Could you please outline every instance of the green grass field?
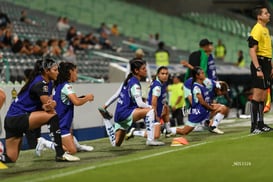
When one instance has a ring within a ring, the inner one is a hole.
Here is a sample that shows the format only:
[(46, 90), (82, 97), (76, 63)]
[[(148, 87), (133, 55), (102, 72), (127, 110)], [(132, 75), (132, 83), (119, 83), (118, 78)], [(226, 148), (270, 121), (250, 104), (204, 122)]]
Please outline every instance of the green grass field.
[[(81, 161), (72, 163), (66, 162), (57, 164), (54, 160), (55, 153), (49, 150), (44, 151), (42, 157), (34, 157), (34, 150), (21, 151), (19, 159), (15, 164), (8, 164), (9, 168), (4, 170), (0, 170), (0, 181), (26, 181), (30, 182), (45, 181), (117, 181), (121, 182), (148, 181), (165, 181), (169, 182), (176, 181), (225, 181), (243, 182), (258, 181), (272, 181), (273, 177), (273, 132), (265, 133), (257, 135), (249, 135), (249, 119), (238, 119), (234, 120), (227, 120), (221, 124), (221, 129), (226, 133), (223, 135), (215, 135), (207, 131), (199, 132), (193, 132), (186, 136), (190, 144), (185, 146), (175, 147), (170, 146), (172, 138), (166, 138), (162, 136), (161, 140), (165, 142), (166, 146), (154, 147), (145, 146), (145, 139), (136, 137), (128, 141), (124, 141), (122, 147), (116, 148), (112, 148), (107, 138), (82, 142), (94, 146), (95, 150), (91, 152), (82, 152), (77, 154), (81, 159)], [(271, 113), (266, 115), (266, 123), (270, 122), (272, 115)]]

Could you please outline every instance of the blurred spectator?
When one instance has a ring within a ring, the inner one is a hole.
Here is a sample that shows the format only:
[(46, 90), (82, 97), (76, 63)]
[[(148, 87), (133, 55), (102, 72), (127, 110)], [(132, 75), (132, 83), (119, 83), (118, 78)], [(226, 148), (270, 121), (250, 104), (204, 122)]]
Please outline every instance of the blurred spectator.
[(5, 28), (10, 28), (12, 24), (9, 18), (6, 13), (1, 12), (1, 9), (0, 12), (0, 29)]
[(74, 50), (72, 46), (68, 46), (67, 43), (67, 41), (65, 40), (59, 40), (59, 46), (61, 50), (61, 54), (64, 59), (64, 60), (72, 62), (75, 62), (76, 60), (76, 56), (74, 52)]
[(5, 29), (4, 32), (3, 43), (4, 47), (9, 48), (12, 46), (12, 30), (10, 29)]
[(13, 37), (12, 45), (11, 49), (13, 53), (19, 53), (28, 55), (32, 54), (32, 51), (30, 50), (28, 44), (27, 46), (27, 41), (24, 41), (24, 42), (20, 40), (18, 36), (15, 34)]
[(129, 45), (129, 49), (133, 51), (135, 51), (139, 48), (135, 43), (135, 42), (134, 38), (130, 37), (128, 38), (128, 42), (132, 43), (130, 44)]
[(226, 55), (227, 51), (225, 45), (223, 44), (221, 38), (220, 40), (219, 38), (218, 43), (215, 47), (215, 57), (218, 61), (219, 60), (223, 61)]
[(241, 50), (239, 50), (238, 53), (238, 59), (236, 65), (239, 67), (245, 67), (245, 60), (243, 55), (243, 51)]
[(59, 43), (57, 39), (50, 39), (48, 42), (48, 46), (49, 54), (52, 56), (61, 56), (61, 50), (58, 43)]
[(94, 35), (92, 34), (94, 33), (90, 33), (88, 34), (83, 37), (82, 36), (81, 43), (81, 44), (85, 44), (85, 46), (89, 49), (93, 49), (91, 48), (97, 49), (101, 49), (101, 46), (100, 46), (98, 41)]
[(71, 44), (74, 50), (74, 51), (78, 51), (83, 50), (88, 48), (88, 45), (84, 44), (81, 44), (81, 39), (79, 37), (75, 37), (72, 42), (72, 44)]
[(99, 42), (103, 49), (109, 49), (113, 51), (120, 52), (121, 50), (121, 48), (117, 48), (113, 46), (112, 42), (108, 39), (108, 35), (103, 31), (100, 33)]
[(154, 45), (158, 45), (159, 41), (159, 33), (154, 34), (156, 35), (150, 34), (149, 37), (149, 42)]
[(163, 41), (159, 42), (158, 47), (158, 48), (155, 53), (155, 60), (156, 64), (158, 67), (161, 66), (167, 66), (169, 65), (169, 61), (170, 55), (168, 51), (168, 50), (165, 49), (165, 44)]
[(0, 28), (0, 49), (3, 49), (5, 47), (3, 42), (5, 34), (4, 29)]
[(135, 58), (139, 59), (143, 59), (144, 55), (145, 55), (143, 50), (140, 48), (136, 50), (135, 54)]
[(102, 22), (98, 30), (98, 33), (101, 34), (103, 32), (107, 34), (108, 35), (112, 34), (111, 33), (111, 29), (110, 31), (109, 27), (107, 27), (107, 25), (103, 22)]
[(68, 30), (66, 36), (66, 40), (70, 43), (72, 43), (72, 39), (76, 36), (77, 36), (77, 31), (75, 27), (73, 26), (71, 26)]
[(57, 22), (56, 27), (58, 31), (67, 31), (70, 27), (69, 23), (68, 22), (68, 18), (66, 17), (59, 17)]
[(111, 34), (116, 36), (120, 36), (119, 35), (118, 25), (117, 24), (113, 24), (112, 28), (111, 29)]
[(33, 51), (33, 55), (42, 56), (47, 54), (48, 52), (48, 44), (46, 40), (37, 40), (35, 44), (34, 44), (32, 49)]
[(37, 23), (33, 20), (28, 17), (27, 12), (26, 10), (22, 10), (21, 13), (20, 21), (25, 23), (33, 25), (37, 25)]

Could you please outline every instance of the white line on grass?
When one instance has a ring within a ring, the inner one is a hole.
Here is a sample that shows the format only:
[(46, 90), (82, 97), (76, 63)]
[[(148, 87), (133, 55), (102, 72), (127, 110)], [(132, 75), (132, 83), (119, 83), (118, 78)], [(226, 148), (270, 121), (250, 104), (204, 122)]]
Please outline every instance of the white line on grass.
[[(38, 179), (30, 180), (28, 178), (27, 182), (37, 182), (41, 181), (50, 180), (58, 178), (75, 174), (86, 171), (91, 170), (102, 167), (110, 166), (118, 164), (120, 164), (141, 160), (158, 156), (173, 152), (185, 150), (191, 148), (196, 147), (207, 144), (212, 143), (213, 143), (212, 141), (210, 142), (204, 142), (187, 146), (166, 151), (156, 153), (149, 155), (143, 156), (136, 158), (123, 160), (101, 164), (96, 165), (83, 168), (74, 170), (73, 171), (63, 172), (60, 174), (52, 175), (44, 177)], [(236, 137), (234, 137), (227, 140), (234, 140), (241, 139), (246, 137), (255, 136), (250, 134), (242, 136)]]

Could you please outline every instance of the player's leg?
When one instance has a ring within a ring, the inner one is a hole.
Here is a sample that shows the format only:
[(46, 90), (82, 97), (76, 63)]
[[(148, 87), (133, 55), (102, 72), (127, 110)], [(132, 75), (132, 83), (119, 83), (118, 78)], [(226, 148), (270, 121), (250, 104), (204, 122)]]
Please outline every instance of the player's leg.
[[(0, 111), (2, 107), (5, 102), (6, 98), (6, 96), (5, 92), (1, 89), (0, 90)], [(2, 125), (1, 116), (0, 119), (0, 135), (1, 135), (3, 128), (2, 130)]]
[(47, 123), (50, 131), (51, 140), (54, 142), (55, 146), (56, 157), (56, 161), (76, 161), (80, 160), (79, 158), (71, 155), (67, 153), (65, 153), (62, 147), (62, 142), (59, 125), (59, 119), (58, 115), (54, 114), (51, 114), (43, 111), (35, 111), (37, 112), (32, 112), (29, 117), (29, 129), (34, 129), (39, 127), (42, 125)]
[(0, 156), (0, 161), (4, 163), (7, 163), (16, 162), (17, 158), (18, 160), (20, 150), (20, 146), (22, 141), (22, 137), (12, 137), (7, 139), (6, 138), (5, 144), (6, 142), (6, 152), (1, 155)]
[(213, 106), (215, 109), (212, 113), (211, 111), (212, 123), (210, 127), (209, 125), (209, 130), (214, 133), (219, 134), (224, 134), (224, 132), (219, 129), (218, 126), (225, 116), (226, 115), (228, 114), (228, 109), (225, 105), (219, 104), (213, 104)]
[(82, 145), (80, 144), (75, 136), (73, 136), (74, 143), (78, 152), (84, 151), (85, 152), (89, 152), (94, 150), (94, 147), (86, 145)]
[(63, 149), (69, 153), (71, 154), (75, 154), (77, 151), (76, 145), (75, 145), (73, 137), (71, 134), (66, 134), (68, 135), (63, 135), (62, 138)]
[(108, 136), (111, 144), (112, 146), (116, 146), (116, 140), (115, 133), (115, 129), (113, 125), (110, 121), (111, 120), (103, 118), (103, 120), (106, 130)]
[(122, 143), (124, 139), (126, 134), (126, 130), (125, 130), (120, 129), (116, 130), (115, 134), (116, 142), (115, 146), (121, 146)]
[(192, 130), (193, 132), (194, 127), (187, 125), (186, 125), (182, 128), (176, 128), (176, 134), (185, 135), (189, 134)]
[(37, 144), (35, 150), (36, 157), (37, 156), (41, 156), (42, 152), (43, 151), (47, 148), (53, 150), (55, 150), (55, 143), (51, 141), (44, 139), (46, 138), (40, 137), (37, 140)]
[(133, 120), (134, 122), (140, 120), (140, 119), (145, 117), (145, 122), (147, 135), (147, 139), (146, 144), (149, 145), (164, 145), (164, 143), (162, 142), (156, 141), (154, 140), (155, 134), (155, 124), (154, 126), (155, 120), (155, 113), (153, 109), (149, 108), (136, 108), (133, 112)]

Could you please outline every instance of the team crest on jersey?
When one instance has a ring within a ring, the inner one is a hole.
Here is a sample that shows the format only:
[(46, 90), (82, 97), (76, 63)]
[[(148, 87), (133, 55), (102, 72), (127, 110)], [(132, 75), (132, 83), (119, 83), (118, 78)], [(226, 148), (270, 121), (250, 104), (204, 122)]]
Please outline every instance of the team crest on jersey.
[(45, 85), (43, 87), (43, 92), (48, 92), (48, 87), (49, 86)]
[(70, 86), (67, 86), (68, 91), (69, 90), (73, 89), (72, 88), (71, 84)]

